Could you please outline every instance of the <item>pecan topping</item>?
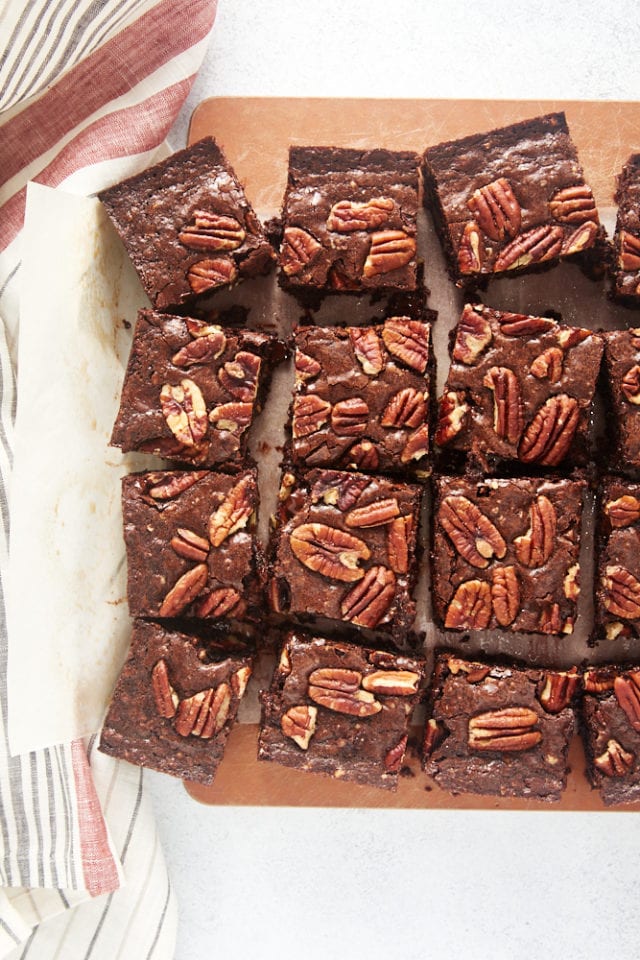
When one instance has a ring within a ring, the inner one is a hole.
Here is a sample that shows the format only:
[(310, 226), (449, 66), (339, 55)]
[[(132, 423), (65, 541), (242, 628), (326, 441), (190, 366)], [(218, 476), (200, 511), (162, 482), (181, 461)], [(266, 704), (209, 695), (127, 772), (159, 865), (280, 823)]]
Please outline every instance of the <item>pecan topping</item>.
[(624, 749), (619, 742), (614, 739), (610, 739), (607, 744), (607, 748), (605, 752), (594, 760), (594, 766), (603, 774), (610, 777), (624, 777), (633, 766), (635, 758), (635, 753)]
[(636, 497), (626, 494), (615, 500), (607, 502), (604, 508), (612, 527), (617, 528), (623, 528), (637, 522), (640, 518), (640, 502)]
[(442, 742), (446, 736), (446, 732), (441, 723), (435, 719), (430, 718), (425, 727), (425, 733), (423, 743), (423, 755), (427, 759)]
[(496, 260), (494, 267), (494, 272), (499, 272), (511, 269), (516, 269), (554, 258), (560, 254), (564, 237), (564, 233), (561, 227), (548, 224), (540, 226), (519, 235), (504, 248)]
[(245, 666), (240, 668), (231, 675), (231, 685), (233, 692), (238, 700), (242, 698), (245, 692), (247, 684), (251, 675), (252, 670), (251, 666)]
[(599, 668), (593, 668), (586, 671), (583, 676), (583, 683), (585, 691), (591, 693), (599, 693), (614, 689), (615, 675), (609, 667), (601, 667)]
[(565, 394), (557, 394), (549, 398), (538, 410), (533, 419), (526, 428), (518, 449), (519, 459), (526, 463), (537, 463), (548, 466), (556, 466), (563, 460), (570, 448), (579, 420), (579, 409), (577, 400)]
[(331, 412), (331, 425), (335, 433), (341, 436), (358, 436), (365, 432), (369, 418), (369, 407), (361, 397), (354, 397), (336, 402)]
[(237, 590), (231, 587), (223, 587), (212, 591), (200, 600), (194, 612), (197, 617), (203, 618), (207, 617), (212, 619), (224, 616), (236, 608), (241, 601), (241, 597)]
[(283, 272), (289, 276), (294, 276), (302, 272), (318, 255), (322, 249), (322, 245), (309, 233), (299, 227), (287, 227), (284, 231), (283, 242), (281, 250), (281, 265)]
[(640, 239), (627, 231), (621, 230), (619, 236), (619, 251), (618, 264), (621, 269), (627, 271), (634, 271), (640, 269)]
[(398, 742), (398, 743), (387, 752), (384, 758), (384, 762), (385, 770), (389, 773), (396, 773), (400, 769), (405, 752), (408, 739), (408, 735), (404, 735)]
[(208, 579), (208, 567), (206, 563), (201, 563), (186, 571), (169, 591), (165, 597), (158, 612), (158, 616), (170, 618), (177, 616), (191, 604), (206, 586)]
[(594, 335), (590, 330), (573, 327), (558, 330), (557, 335), (557, 339), (561, 347), (565, 350), (567, 350), (580, 343)]
[(545, 710), (549, 713), (559, 713), (567, 707), (573, 698), (578, 688), (580, 681), (576, 666), (567, 671), (545, 672), (542, 688), (538, 695), (538, 699)]
[(392, 213), (395, 205), (391, 198), (379, 197), (363, 202), (344, 200), (338, 202), (332, 206), (327, 222), (327, 230), (343, 233), (374, 229), (384, 224)]
[(553, 218), (558, 221), (564, 223), (576, 224), (590, 221), (596, 224), (599, 222), (595, 201), (590, 187), (586, 183), (575, 186), (567, 187), (556, 192), (549, 202), (550, 212)]
[(299, 438), (311, 435), (319, 430), (329, 419), (331, 404), (314, 393), (295, 397), (293, 407), (292, 433), (294, 438)]
[(209, 518), (209, 538), (213, 547), (217, 548), (230, 536), (246, 526), (249, 519), (253, 513), (256, 490), (255, 482), (252, 476), (248, 475), (239, 480), (229, 491), (216, 511)]
[(441, 503), (438, 516), (441, 524), (458, 552), (468, 563), (477, 568), (486, 568), (494, 556), (501, 560), (506, 554), (507, 546), (500, 532), (484, 513), (467, 497), (460, 495), (452, 495), (446, 497)]
[(371, 234), (371, 246), (363, 268), (364, 277), (369, 278), (402, 268), (412, 260), (416, 252), (416, 240), (401, 230), (386, 230)]
[(359, 717), (373, 716), (381, 710), (382, 706), (370, 692), (360, 689), (359, 685), (362, 678), (361, 674), (356, 671), (342, 669), (321, 668), (312, 672), (309, 677), (308, 696), (315, 702), (333, 711)]
[(209, 552), (209, 541), (187, 528), (178, 528), (177, 533), (170, 541), (170, 545), (177, 554), (185, 559), (202, 563), (205, 562)]
[(470, 408), (463, 392), (447, 391), (440, 400), (439, 418), (435, 434), (435, 441), (438, 445), (443, 446), (450, 442), (463, 429), (465, 420)]
[(466, 681), (471, 684), (482, 682), (491, 672), (491, 668), (485, 664), (471, 663), (454, 656), (449, 656), (447, 660), (447, 665), (450, 672), (455, 675), (461, 672), (465, 674)]
[(511, 369), (503, 367), (491, 367), (483, 379), (483, 385), (492, 391), (494, 395), (494, 431), (499, 438), (513, 444), (518, 443), (523, 427), (523, 409), (519, 382), (517, 377)]
[(624, 675), (616, 677), (614, 683), (614, 694), (619, 705), (624, 712), (630, 724), (635, 731), (640, 733), (640, 670), (635, 670)]
[(190, 488), (207, 475), (206, 471), (195, 471), (193, 472), (186, 472), (166, 473), (162, 472), (149, 474), (148, 478), (151, 485), (148, 490), (149, 496), (155, 500), (169, 500), (175, 498)]
[(532, 316), (508, 312), (504, 312), (498, 315), (498, 320), (501, 332), (504, 336), (515, 337), (533, 337), (545, 332), (549, 331), (558, 326), (557, 322), (550, 318)]
[(374, 501), (364, 506), (351, 510), (345, 517), (345, 522), (348, 527), (360, 527), (364, 528), (380, 526), (388, 523), (395, 518), (399, 516), (400, 511), (397, 499), (392, 498), (382, 500)]
[(382, 338), (389, 352), (408, 366), (422, 373), (426, 371), (429, 359), (429, 326), (421, 322), (402, 317), (387, 320), (384, 324), (382, 332)]
[(169, 428), (178, 442), (185, 446), (195, 446), (203, 439), (207, 431), (207, 414), (205, 401), (198, 386), (191, 379), (183, 379), (179, 385), (165, 384), (161, 387), (160, 400), (162, 412)]
[(155, 664), (152, 671), (152, 686), (155, 703), (158, 714), (165, 718), (172, 718), (175, 714), (179, 702), (179, 698), (174, 688), (170, 684), (167, 665), (165, 659), (160, 659)]
[(476, 190), (468, 200), (467, 204), (484, 233), (491, 239), (495, 241), (502, 241), (507, 238), (513, 237), (519, 232), (521, 221), (521, 208), (508, 181), (502, 177)]
[(383, 566), (373, 566), (367, 571), (362, 579), (344, 598), (341, 604), (341, 613), (344, 618), (359, 626), (373, 628), (386, 618), (395, 599), (396, 581), (393, 571)]
[(567, 256), (575, 254), (593, 245), (599, 229), (598, 224), (592, 221), (588, 221), (580, 226), (575, 230), (564, 240), (561, 251), (561, 256)]
[(563, 625), (560, 612), (560, 608), (558, 603), (554, 603), (543, 606), (539, 619), (538, 628), (540, 632), (551, 635), (555, 635), (563, 632)]
[(234, 282), (237, 277), (237, 269), (233, 260), (227, 257), (219, 257), (214, 259), (204, 259), (193, 264), (188, 271), (187, 278), (189, 285), (194, 294), (199, 294), (219, 286), (228, 285)]
[(397, 517), (390, 522), (387, 527), (387, 553), (389, 565), (396, 574), (407, 574), (409, 567), (409, 545), (413, 530), (413, 521), (411, 515)]
[(322, 368), (320, 363), (314, 358), (296, 348), (295, 357), (295, 366), (296, 380), (305, 382), (311, 380), (319, 374)]
[(360, 581), (364, 576), (364, 571), (358, 567), (359, 561), (370, 559), (370, 550), (363, 541), (340, 529), (316, 522), (299, 525), (290, 535), (291, 550), (300, 562), (308, 568), (328, 578), (346, 582)]
[(393, 395), (389, 400), (381, 416), (381, 425), (385, 427), (407, 427), (414, 428), (419, 426), (425, 421), (427, 413), (427, 393), (411, 387), (407, 387)]
[(448, 607), (445, 618), (444, 627), (452, 629), (486, 629), (491, 619), (491, 595), (489, 583), (479, 580), (471, 580), (460, 583)]
[(542, 741), (542, 733), (535, 729), (538, 722), (538, 716), (534, 710), (524, 707), (513, 706), (486, 712), (469, 719), (468, 729), (468, 744), (470, 749), (481, 751), (518, 752), (530, 749)]
[(417, 693), (421, 675), (412, 671), (386, 670), (378, 670), (364, 676), (362, 683), (364, 689), (375, 694), (393, 696), (412, 696)]
[(535, 358), (530, 367), (531, 374), (538, 379), (543, 380), (547, 380), (552, 383), (556, 383), (560, 381), (563, 371), (564, 353), (560, 348), (554, 347), (550, 347), (545, 350)]
[(311, 673), (309, 677), (309, 684), (319, 686), (327, 689), (350, 693), (355, 692), (360, 686), (362, 679), (362, 674), (358, 671), (346, 668), (318, 668)]
[(252, 404), (233, 401), (216, 407), (209, 413), (209, 421), (219, 430), (225, 430), (233, 433), (241, 432), (249, 426), (253, 415), (254, 409)]
[(429, 451), (429, 427), (427, 423), (416, 430), (410, 435), (401, 452), (400, 459), (402, 463), (408, 463), (412, 460), (418, 460), (427, 455)]
[(625, 374), (621, 383), (621, 389), (628, 402), (634, 405), (640, 405), (640, 365), (633, 365)]
[(384, 362), (383, 353), (379, 338), (375, 330), (371, 328), (352, 328), (349, 331), (350, 340), (356, 357), (364, 372), (370, 376), (375, 376), (383, 370)]
[(294, 740), (301, 749), (307, 750), (311, 739), (316, 729), (317, 717), (317, 707), (306, 705), (299, 705), (291, 708), (284, 713), (281, 718), (281, 728), (284, 735)]
[(364, 490), (368, 487), (370, 482), (369, 478), (337, 473), (330, 471), (320, 475), (313, 485), (312, 492), (312, 501), (316, 504), (321, 498), (325, 503), (336, 506), (341, 512), (345, 512), (355, 505)]
[(491, 597), (494, 615), (501, 626), (508, 626), (515, 620), (520, 608), (520, 588), (516, 568), (512, 565), (504, 567), (497, 567), (492, 572)]
[(482, 265), (483, 249), (479, 230), (476, 222), (470, 221), (465, 226), (459, 242), (457, 257), (459, 273), (465, 275), (481, 272)]
[(555, 541), (557, 524), (557, 516), (554, 506), (546, 496), (540, 494), (529, 508), (530, 526), (528, 532), (514, 540), (516, 555), (520, 563), (531, 568), (539, 567), (546, 563), (553, 551)]
[(629, 571), (620, 565), (610, 565), (605, 568), (605, 572), (601, 582), (602, 588), (604, 592), (603, 603), (606, 609), (615, 616), (619, 616), (628, 619), (635, 619), (640, 617), (640, 581)]
[(179, 242), (190, 249), (206, 252), (225, 250), (234, 250), (241, 246), (245, 239), (246, 232), (236, 218), (201, 210), (196, 210), (193, 216), (193, 223), (178, 235)]
[(379, 455), (372, 441), (364, 440), (355, 445), (348, 451), (347, 458), (349, 465), (360, 470), (367, 471), (376, 471), (379, 465)]
[(467, 365), (473, 365), (482, 352), (490, 345), (493, 337), (489, 320), (471, 306), (466, 304), (457, 326), (455, 343), (452, 356), (454, 360)]
[(223, 681), (216, 689), (211, 688), (197, 693), (191, 697), (181, 701), (174, 724), (176, 731), (182, 736), (197, 736), (203, 739), (209, 739), (219, 733), (227, 720), (231, 703), (231, 690), (229, 685)]
[(247, 403), (253, 402), (256, 396), (258, 378), (261, 366), (261, 358), (255, 354), (247, 351), (239, 351), (233, 360), (225, 363), (218, 373), (218, 378), (223, 388), (236, 400)]
[(580, 564), (576, 563), (569, 567), (565, 576), (563, 583), (563, 591), (567, 599), (575, 601), (579, 598), (580, 590), (579, 578), (580, 572)]
[(221, 329), (209, 328), (215, 331), (204, 336), (198, 336), (175, 353), (171, 362), (177, 367), (187, 367), (198, 364), (206, 364), (216, 359), (223, 353), (226, 343), (226, 338)]

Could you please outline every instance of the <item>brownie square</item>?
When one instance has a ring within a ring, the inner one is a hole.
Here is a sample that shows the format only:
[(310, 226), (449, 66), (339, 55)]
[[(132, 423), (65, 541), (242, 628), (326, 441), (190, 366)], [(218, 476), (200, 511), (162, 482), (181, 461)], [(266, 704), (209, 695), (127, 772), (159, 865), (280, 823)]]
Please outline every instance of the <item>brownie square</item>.
[(214, 466), (236, 469), (246, 461), (249, 429), (262, 406), (273, 361), (283, 346), (273, 336), (244, 330), (233, 331), (192, 318), (168, 315), (148, 310), (140, 310), (138, 317), (122, 391), (120, 406), (110, 442), (124, 451), (139, 451), (196, 466)]
[(585, 483), (581, 481), (524, 478), (475, 480), (463, 477), (438, 477), (435, 481), (432, 558), (431, 562), (433, 606), (438, 621), (448, 630), (500, 629), (557, 635), (570, 634), (574, 629), (580, 585), (580, 531)]
[(613, 294), (616, 298), (631, 305), (640, 305), (640, 152), (629, 157), (619, 176), (615, 197), (618, 207), (613, 243), (614, 249), (614, 260), (612, 266)]
[(234, 477), (205, 471), (173, 472), (167, 470), (126, 475), (122, 481), (122, 505), (128, 569), (128, 601), (131, 616), (165, 618), (184, 617), (213, 620), (228, 616), (238, 620), (257, 616), (255, 519), (258, 503), (257, 475), (255, 470), (248, 470)]
[(491, 275), (520, 273), (555, 264), (560, 258), (580, 253), (592, 247), (600, 233), (599, 218), (592, 192), (587, 184), (563, 113), (552, 113), (428, 148), (424, 155), (425, 202), (431, 208), (452, 277), (459, 285)]
[(303, 623), (316, 623), (322, 628), (359, 627), (361, 631), (352, 631), (350, 635), (364, 643), (369, 636), (383, 635), (399, 645), (405, 640), (415, 618), (415, 605), (412, 595), (416, 577), (416, 544), (422, 491), (420, 487), (369, 475), (317, 469), (296, 475), (284, 474), (271, 560), (269, 593), (272, 610)]
[(599, 790), (605, 805), (621, 804), (640, 800), (640, 667), (636, 665), (605, 665), (588, 669), (583, 676), (584, 689), (581, 707), (581, 729), (587, 757), (587, 774), (594, 788)]
[(220, 658), (201, 636), (170, 629), (157, 623), (134, 621), (129, 654), (117, 682), (101, 733), (99, 748), (103, 753), (188, 780), (207, 784), (212, 782), (223, 755), (227, 740), (252, 670), (252, 656), (235, 653)]
[(528, 469), (583, 465), (589, 460), (592, 405), (603, 349), (602, 337), (587, 329), (563, 325), (554, 319), (500, 311), (478, 304), (466, 304), (454, 333), (450, 367), (440, 405), (435, 441), (450, 455), (452, 451), (460, 452), (486, 472), (518, 462)]
[(431, 688), (424, 742), (424, 768), (440, 787), (454, 794), (465, 793), (557, 801), (566, 785), (568, 771), (567, 756), (575, 718), (571, 704), (579, 686), (579, 676), (575, 667), (568, 671), (552, 671), (507, 663), (501, 664), (469, 661), (448, 652), (437, 657)]
[(610, 476), (603, 478), (599, 492), (596, 543), (597, 563), (594, 620), (595, 639), (605, 638), (611, 640), (640, 636), (640, 554), (638, 548), (640, 540), (640, 484)]
[(424, 664), (420, 661), (382, 651), (366, 650), (355, 645), (316, 637), (304, 637), (291, 632), (287, 638), (269, 691), (261, 693), (262, 715), (258, 757), (301, 770), (326, 774), (334, 778), (395, 790), (407, 745), (410, 716), (421, 694)]
[(290, 148), (288, 177), (282, 212), (283, 237), (279, 255), (280, 281), (285, 288), (295, 292), (413, 290), (417, 282), (416, 232), (418, 204), (419, 156), (410, 152), (395, 152), (381, 149), (365, 150), (310, 146)]
[(99, 196), (130, 257), (153, 307), (164, 309), (191, 302), (197, 297), (240, 280), (268, 272), (275, 260), (274, 252), (236, 176), (220, 148), (212, 138), (205, 138), (142, 172), (102, 192)]
[(603, 332), (607, 401), (607, 435), (609, 439), (610, 462), (617, 464), (618, 469), (636, 474), (640, 468), (640, 328)]
[(295, 391), (291, 414), (291, 457), (295, 465), (333, 467), (422, 477), (429, 473), (430, 435), (430, 403), (433, 368), (430, 324), (405, 317), (391, 317), (379, 325), (343, 328), (299, 327), (295, 332)]

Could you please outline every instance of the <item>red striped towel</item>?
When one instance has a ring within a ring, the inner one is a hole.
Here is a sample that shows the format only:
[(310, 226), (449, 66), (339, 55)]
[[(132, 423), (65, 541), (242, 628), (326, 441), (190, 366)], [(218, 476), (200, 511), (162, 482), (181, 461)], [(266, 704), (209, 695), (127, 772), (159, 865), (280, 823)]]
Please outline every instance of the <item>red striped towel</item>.
[(2, 583), (6, 581), (9, 523), (9, 495), (15, 403), (15, 347), (19, 330), (20, 247), (27, 181), (32, 180), (79, 194), (92, 193), (149, 165), (161, 147), (202, 61), (215, 15), (216, 0), (26, 0), (5, 6), (0, 33), (0, 211), (0, 439), (0, 957), (35, 958), (172, 958), (175, 939), (175, 906), (140, 770), (97, 753), (93, 738), (10, 757), (7, 735), (7, 637)]

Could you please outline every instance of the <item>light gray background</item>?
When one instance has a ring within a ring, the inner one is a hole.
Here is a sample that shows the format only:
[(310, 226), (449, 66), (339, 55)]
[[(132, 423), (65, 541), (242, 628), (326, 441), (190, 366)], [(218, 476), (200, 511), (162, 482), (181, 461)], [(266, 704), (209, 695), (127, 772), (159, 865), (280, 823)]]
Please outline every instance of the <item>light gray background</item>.
[[(345, 956), (363, 960), (391, 957), (409, 960), (526, 960), (543, 957), (571, 960), (636, 959), (639, 949), (638, 865), (640, 818), (633, 814), (597, 814), (226, 808), (202, 807), (189, 799), (180, 782), (150, 772), (149, 777), (165, 851), (179, 901), (181, 918), (176, 960), (215, 957), (315, 959)], [(184, 146), (190, 113), (207, 96), (335, 96), (566, 99), (638, 99), (640, 93), (639, 10), (632, 0), (506, 2), (409, 0), (221, 0), (206, 61), (169, 138), (173, 148)]]

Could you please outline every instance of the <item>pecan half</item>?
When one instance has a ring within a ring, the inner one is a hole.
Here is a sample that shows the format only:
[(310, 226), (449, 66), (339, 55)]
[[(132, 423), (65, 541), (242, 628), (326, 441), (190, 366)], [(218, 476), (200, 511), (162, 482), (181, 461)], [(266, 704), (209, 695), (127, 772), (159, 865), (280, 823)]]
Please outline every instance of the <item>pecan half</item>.
[(400, 510), (398, 502), (396, 498), (388, 498), (382, 500), (374, 501), (364, 506), (356, 508), (348, 512), (345, 517), (345, 522), (348, 527), (360, 527), (367, 528), (385, 525), (395, 518), (399, 516)]
[(635, 731), (640, 733), (640, 670), (635, 670), (615, 678), (614, 685), (614, 694), (619, 705), (624, 712), (630, 724)]
[(222, 617), (226, 615), (236, 608), (242, 599), (238, 591), (231, 587), (223, 587), (214, 590), (201, 598), (194, 611), (195, 616), (202, 618), (209, 618), (213, 619)]
[(224, 363), (218, 373), (218, 379), (223, 388), (237, 401), (249, 403), (254, 402), (257, 391), (257, 384), (261, 366), (261, 358), (255, 354), (247, 351), (239, 351), (233, 360)]
[(156, 708), (159, 715), (165, 718), (170, 718), (174, 717), (179, 703), (179, 698), (176, 692), (170, 683), (167, 665), (165, 659), (160, 659), (155, 664), (152, 671), (152, 687)]
[[(206, 471), (196, 471), (194, 472), (158, 473), (149, 475), (149, 479), (152, 484), (148, 490), (149, 496), (155, 500), (169, 500), (175, 498), (190, 488), (207, 475)], [(157, 477), (158, 482), (154, 482)]]
[(253, 404), (234, 401), (220, 405), (211, 410), (209, 414), (209, 421), (219, 430), (225, 430), (232, 433), (241, 432), (247, 428), (250, 424), (253, 416), (254, 410)]
[(572, 327), (558, 330), (556, 336), (561, 348), (567, 350), (593, 336), (592, 331), (582, 328)]
[(396, 206), (391, 198), (379, 197), (363, 202), (342, 200), (333, 205), (327, 219), (327, 226), (328, 230), (341, 233), (348, 233), (356, 231), (374, 229), (384, 224), (389, 218)]
[(201, 210), (196, 210), (193, 215), (193, 223), (178, 235), (179, 242), (190, 249), (206, 252), (225, 250), (234, 250), (241, 246), (246, 236), (246, 231), (235, 217), (223, 215)]
[(312, 672), (309, 677), (308, 696), (315, 702), (333, 711), (359, 717), (365, 717), (372, 716), (380, 712), (382, 705), (377, 701), (372, 693), (359, 688), (361, 676), (357, 671), (346, 670), (338, 668), (321, 668)]
[(550, 213), (555, 220), (563, 223), (576, 224), (588, 221), (598, 224), (599, 220), (594, 197), (590, 187), (586, 183), (574, 186), (563, 188), (556, 192), (549, 202)]
[(338, 436), (360, 436), (365, 432), (369, 419), (369, 407), (361, 397), (354, 397), (336, 402), (331, 411), (331, 427)]
[(610, 777), (624, 777), (634, 765), (635, 755), (632, 751), (626, 751), (616, 739), (610, 739), (607, 743), (607, 750), (602, 754), (594, 759), (594, 766), (603, 774)]
[(625, 374), (621, 383), (621, 389), (628, 402), (634, 405), (640, 405), (640, 365), (633, 365)]
[(540, 406), (533, 419), (526, 428), (518, 449), (518, 456), (521, 461), (527, 463), (538, 463), (548, 466), (556, 466), (562, 461), (569, 451), (579, 420), (579, 407), (576, 399), (566, 394), (558, 394), (551, 397)]
[(575, 229), (563, 242), (561, 250), (561, 256), (569, 256), (575, 254), (592, 246), (599, 231), (599, 225), (592, 221), (588, 221)]
[(209, 538), (213, 547), (217, 548), (230, 536), (247, 525), (248, 520), (253, 515), (256, 495), (256, 485), (252, 476), (248, 475), (243, 477), (231, 488), (218, 508), (209, 518)]
[(626, 494), (615, 500), (606, 502), (604, 510), (613, 528), (623, 528), (635, 523), (640, 519), (640, 500), (633, 496)]
[(284, 735), (292, 739), (302, 750), (307, 750), (311, 739), (315, 732), (317, 721), (317, 707), (306, 705), (297, 705), (286, 711), (281, 718), (281, 728)]
[(567, 707), (575, 695), (580, 683), (580, 677), (576, 667), (572, 667), (569, 671), (555, 671), (545, 673), (542, 685), (538, 695), (538, 699), (546, 712), (555, 714), (560, 712)]
[(209, 574), (207, 564), (201, 563), (186, 571), (169, 591), (165, 597), (158, 612), (158, 616), (170, 618), (177, 616), (191, 604), (206, 586)]
[(177, 535), (171, 539), (170, 544), (176, 554), (186, 559), (202, 563), (205, 562), (209, 552), (209, 541), (187, 528), (178, 528)]
[(348, 693), (353, 693), (359, 689), (362, 679), (362, 674), (358, 671), (346, 668), (338, 668), (322, 667), (314, 670), (309, 676), (309, 684), (323, 687), (327, 689)]
[(501, 312), (497, 317), (500, 328), (500, 332), (505, 336), (512, 337), (534, 337), (542, 333), (550, 331), (558, 326), (558, 322), (550, 318), (525, 315), (516, 313), (506, 312)]
[(470, 580), (460, 583), (447, 609), (444, 624), (447, 629), (486, 629), (491, 619), (491, 595), (489, 583), (479, 580)]
[(483, 379), (483, 385), (492, 391), (494, 396), (494, 431), (499, 438), (513, 444), (518, 442), (524, 425), (522, 400), (519, 382), (517, 377), (511, 369), (504, 367), (491, 367)]
[(181, 701), (174, 724), (175, 729), (180, 735), (185, 737), (190, 735), (197, 736), (203, 739), (209, 739), (219, 733), (227, 720), (231, 703), (231, 690), (229, 685), (223, 681), (216, 689), (211, 688), (197, 693), (191, 697)]
[(460, 495), (450, 495), (443, 499), (438, 512), (438, 519), (457, 551), (468, 563), (477, 568), (485, 568), (494, 557), (501, 559), (505, 556), (507, 548), (506, 542), (491, 520), (467, 497)]
[(315, 260), (322, 249), (322, 245), (308, 232), (298, 227), (287, 227), (284, 232), (280, 256), (281, 268), (287, 276), (295, 276), (300, 273)]
[(350, 448), (346, 456), (347, 463), (354, 468), (365, 471), (376, 471), (379, 465), (379, 455), (375, 445), (370, 441), (364, 440)]
[(355, 355), (363, 370), (368, 376), (376, 376), (384, 368), (384, 361), (382, 347), (378, 335), (373, 328), (358, 328), (350, 327), (349, 336)]
[(476, 222), (470, 221), (465, 226), (459, 241), (457, 257), (458, 269), (461, 274), (466, 275), (480, 272), (482, 267), (483, 253), (483, 248), (479, 230)]
[(544, 605), (541, 611), (538, 624), (538, 628), (541, 633), (552, 635), (557, 635), (564, 631), (559, 604), (553, 603)]
[(300, 562), (309, 569), (331, 579), (347, 582), (359, 581), (365, 576), (364, 572), (358, 565), (360, 561), (369, 559), (370, 551), (365, 542), (346, 532), (319, 522), (298, 525), (293, 531), (289, 539), (291, 550)]
[(494, 614), (498, 623), (502, 626), (508, 626), (514, 621), (520, 609), (520, 588), (516, 568), (512, 565), (503, 567), (496, 567), (492, 572), (491, 597)]
[(486, 712), (471, 718), (468, 725), (468, 744), (470, 749), (480, 751), (518, 752), (530, 749), (542, 740), (542, 731), (534, 729), (538, 722), (538, 716), (534, 710), (526, 707), (513, 706)]
[(616, 675), (610, 667), (597, 667), (586, 670), (583, 676), (583, 684), (585, 692), (594, 693), (599, 693), (613, 689)]
[(401, 230), (385, 230), (371, 234), (371, 246), (363, 268), (363, 274), (365, 278), (371, 278), (377, 275), (384, 274), (401, 268), (408, 264), (414, 257), (416, 252), (416, 240)]
[(295, 371), (296, 381), (306, 382), (314, 378), (320, 373), (322, 368), (320, 363), (314, 358), (300, 350), (296, 348), (295, 355)]
[(364, 689), (375, 694), (393, 696), (412, 696), (417, 693), (420, 680), (420, 674), (412, 671), (390, 670), (378, 670), (364, 676), (362, 683)]
[(160, 393), (160, 401), (162, 413), (170, 430), (178, 442), (185, 446), (193, 447), (203, 439), (207, 431), (207, 413), (205, 401), (199, 387), (192, 380), (184, 378), (180, 383), (175, 385), (166, 383), (162, 386)]
[(535, 228), (517, 236), (514, 240), (503, 249), (495, 262), (494, 272), (498, 272), (525, 267), (531, 264), (545, 261), (559, 256), (564, 238), (563, 227), (546, 224)]
[(195, 338), (175, 353), (171, 361), (176, 367), (188, 367), (193, 365), (209, 363), (216, 359), (223, 353), (226, 343), (226, 338), (221, 329), (211, 328), (216, 331), (203, 336), (199, 336)]
[(404, 735), (398, 742), (398, 743), (385, 754), (384, 761), (385, 770), (389, 773), (395, 773), (400, 770), (406, 749), (408, 739), (408, 735)]
[(393, 571), (383, 566), (374, 566), (368, 569), (363, 578), (343, 599), (341, 605), (342, 616), (347, 620), (361, 627), (372, 628), (376, 626), (386, 618), (389, 613), (395, 598), (396, 586), (396, 579)]
[(619, 247), (618, 264), (621, 269), (627, 271), (634, 271), (640, 269), (640, 239), (627, 231), (621, 230), (619, 234)]
[(628, 619), (637, 619), (640, 615), (640, 581), (628, 570), (620, 565), (609, 565), (605, 569), (601, 582), (603, 593), (603, 603), (606, 609), (615, 616), (619, 616)]
[(555, 543), (557, 524), (557, 516), (554, 506), (546, 496), (540, 494), (531, 505), (529, 509), (530, 526), (527, 533), (515, 539), (514, 543), (516, 555), (520, 563), (531, 568), (539, 567), (546, 563), (553, 551)]
[(400, 459), (402, 463), (408, 463), (414, 460), (418, 460), (429, 454), (429, 425), (425, 423), (411, 434), (407, 440), (400, 454)]
[(491, 344), (493, 337), (490, 321), (471, 305), (467, 304), (464, 308), (456, 329), (456, 337), (452, 355), (453, 359), (466, 365), (473, 365), (484, 350)]
[(543, 380), (547, 380), (552, 383), (558, 383), (562, 377), (564, 358), (564, 353), (560, 348), (554, 347), (550, 347), (545, 350), (535, 358), (530, 367), (531, 374), (538, 379)]
[(470, 408), (464, 393), (459, 391), (447, 391), (443, 396), (440, 402), (438, 423), (434, 437), (435, 441), (439, 446), (443, 446), (452, 441), (463, 428)]
[(252, 672), (252, 666), (245, 666), (240, 668), (232, 674), (230, 679), (232, 690), (237, 699), (239, 700), (243, 697)]
[(316, 503), (321, 499), (326, 503), (337, 507), (341, 512), (345, 512), (355, 505), (361, 495), (371, 482), (367, 477), (336, 473), (332, 471), (322, 473), (314, 483), (311, 492), (312, 502)]
[(380, 422), (383, 427), (407, 427), (414, 428), (419, 426), (425, 421), (427, 414), (427, 393), (408, 386), (394, 394), (389, 400), (382, 414)]
[(231, 284), (236, 280), (238, 272), (234, 261), (227, 257), (219, 257), (214, 259), (205, 259), (197, 262), (191, 266), (187, 274), (187, 281), (194, 294), (200, 294), (206, 291), (217, 287)]
[(513, 237), (518, 233), (521, 223), (521, 208), (508, 180), (502, 177), (476, 190), (467, 201), (467, 205), (484, 233), (492, 240), (499, 241)]
[(331, 411), (331, 404), (315, 394), (307, 394), (300, 396), (296, 396), (293, 403), (292, 433), (294, 438), (309, 436), (317, 431), (328, 421)]
[(447, 666), (450, 672), (454, 675), (464, 672), (466, 681), (471, 684), (482, 682), (490, 673), (491, 669), (488, 665), (466, 661), (454, 656), (447, 657)]
[(388, 524), (386, 533), (387, 539), (387, 555), (390, 568), (397, 574), (406, 574), (409, 568), (410, 540), (413, 533), (413, 520), (411, 515), (397, 517)]
[(425, 374), (429, 359), (429, 328), (427, 324), (404, 317), (388, 319), (384, 324), (382, 332), (382, 338), (387, 349), (392, 355), (413, 369)]

